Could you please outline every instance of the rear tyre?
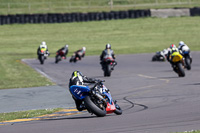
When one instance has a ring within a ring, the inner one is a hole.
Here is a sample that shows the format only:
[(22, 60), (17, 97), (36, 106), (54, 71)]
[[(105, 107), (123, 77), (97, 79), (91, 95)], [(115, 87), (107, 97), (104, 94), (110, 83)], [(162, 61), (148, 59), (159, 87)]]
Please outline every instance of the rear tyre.
[(104, 72), (104, 76), (109, 76), (107, 77), (111, 76), (111, 66), (110, 65), (106, 65), (105, 71)]
[(185, 75), (185, 73), (183, 67), (181, 63), (178, 63), (177, 65), (178, 69), (178, 73), (179, 77), (184, 77)]
[(105, 116), (106, 115), (106, 111), (105, 107), (101, 108), (99, 107), (95, 104), (94, 103), (90, 98), (89, 96), (86, 96), (84, 100), (85, 105), (88, 111), (94, 113), (96, 116), (101, 117)]
[(191, 69), (191, 65), (190, 62), (191, 62), (189, 58), (187, 56), (185, 59), (185, 62), (187, 70), (190, 70)]

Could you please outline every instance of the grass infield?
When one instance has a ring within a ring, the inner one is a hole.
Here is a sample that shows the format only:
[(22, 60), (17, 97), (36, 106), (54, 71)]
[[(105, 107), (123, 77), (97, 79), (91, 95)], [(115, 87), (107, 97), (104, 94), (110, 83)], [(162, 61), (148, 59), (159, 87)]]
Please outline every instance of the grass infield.
[(50, 57), (54, 57), (56, 50), (67, 44), (69, 45), (69, 52), (68, 56), (71, 56), (72, 52), (84, 46), (87, 48), (86, 55), (100, 55), (102, 50), (105, 48), (106, 43), (110, 43), (116, 54), (124, 54), (147, 53), (155, 52), (168, 47), (173, 43), (177, 44), (181, 40), (188, 44), (192, 51), (196, 51), (200, 50), (199, 43), (200, 23), (200, 17), (174, 17), (170, 18), (149, 18), (129, 19), (121, 20), (99, 21), (72, 23), (43, 24), (17, 24), (0, 26), (1, 31), (0, 36), (0, 89), (30, 87), (52, 85), (53, 83), (39, 74), (27, 65), (22, 63), (20, 59), (29, 58), (37, 58), (36, 53), (38, 46), (42, 41), (46, 41), (51, 55)]

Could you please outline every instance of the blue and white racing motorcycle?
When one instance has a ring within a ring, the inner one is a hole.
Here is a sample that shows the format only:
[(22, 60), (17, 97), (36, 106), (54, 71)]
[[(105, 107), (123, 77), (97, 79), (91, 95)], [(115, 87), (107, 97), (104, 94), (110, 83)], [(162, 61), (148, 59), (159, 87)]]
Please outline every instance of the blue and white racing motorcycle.
[(82, 100), (85, 106), (89, 113), (95, 114), (96, 116), (101, 117), (105, 116), (107, 114), (114, 113), (118, 115), (122, 115), (122, 111), (118, 104), (112, 99), (111, 95), (108, 90), (102, 82), (106, 82), (102, 80), (96, 80), (96, 82), (94, 86), (90, 88), (88, 87), (90, 86), (76, 85), (72, 85), (69, 89), (71, 93), (75, 99)]
[(182, 52), (181, 50), (182, 54), (181, 52), (182, 56), (184, 57), (185, 68), (188, 70), (190, 70), (191, 69), (192, 59), (190, 55), (190, 49), (186, 46), (185, 45), (182, 49)]

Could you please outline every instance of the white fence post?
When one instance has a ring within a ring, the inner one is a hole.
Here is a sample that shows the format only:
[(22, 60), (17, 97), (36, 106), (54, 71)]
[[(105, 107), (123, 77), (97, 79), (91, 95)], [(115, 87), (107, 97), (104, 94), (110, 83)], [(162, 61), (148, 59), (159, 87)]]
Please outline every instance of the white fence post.
[(52, 6), (52, 2), (49, 2), (49, 9), (51, 12)]
[(113, 8), (113, 0), (109, 0), (111, 1), (108, 3), (110, 6), (111, 11)]
[(28, 4), (29, 13), (31, 13), (31, 3)]
[(7, 11), (9, 15), (10, 11), (10, 3), (8, 3), (8, 11)]
[(155, 4), (158, 5), (158, 0), (155, 0)]

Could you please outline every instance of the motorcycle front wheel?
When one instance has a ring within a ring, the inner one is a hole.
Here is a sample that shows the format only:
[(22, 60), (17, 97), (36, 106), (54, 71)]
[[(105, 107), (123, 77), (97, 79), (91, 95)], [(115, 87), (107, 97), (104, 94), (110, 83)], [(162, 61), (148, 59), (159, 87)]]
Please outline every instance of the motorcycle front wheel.
[(55, 63), (58, 63), (61, 59), (60, 55), (56, 55), (55, 59)]
[(44, 64), (45, 57), (43, 56), (45, 55), (40, 55), (39, 59), (41, 64)]
[(96, 116), (101, 117), (105, 116), (107, 112), (106, 111), (105, 107), (101, 107), (101, 108), (97, 105), (91, 100), (90, 96), (86, 96), (84, 100), (84, 103), (88, 111), (94, 113)]
[(116, 110), (113, 112), (117, 115), (121, 115), (122, 114), (122, 110), (116, 102), (115, 104)]

